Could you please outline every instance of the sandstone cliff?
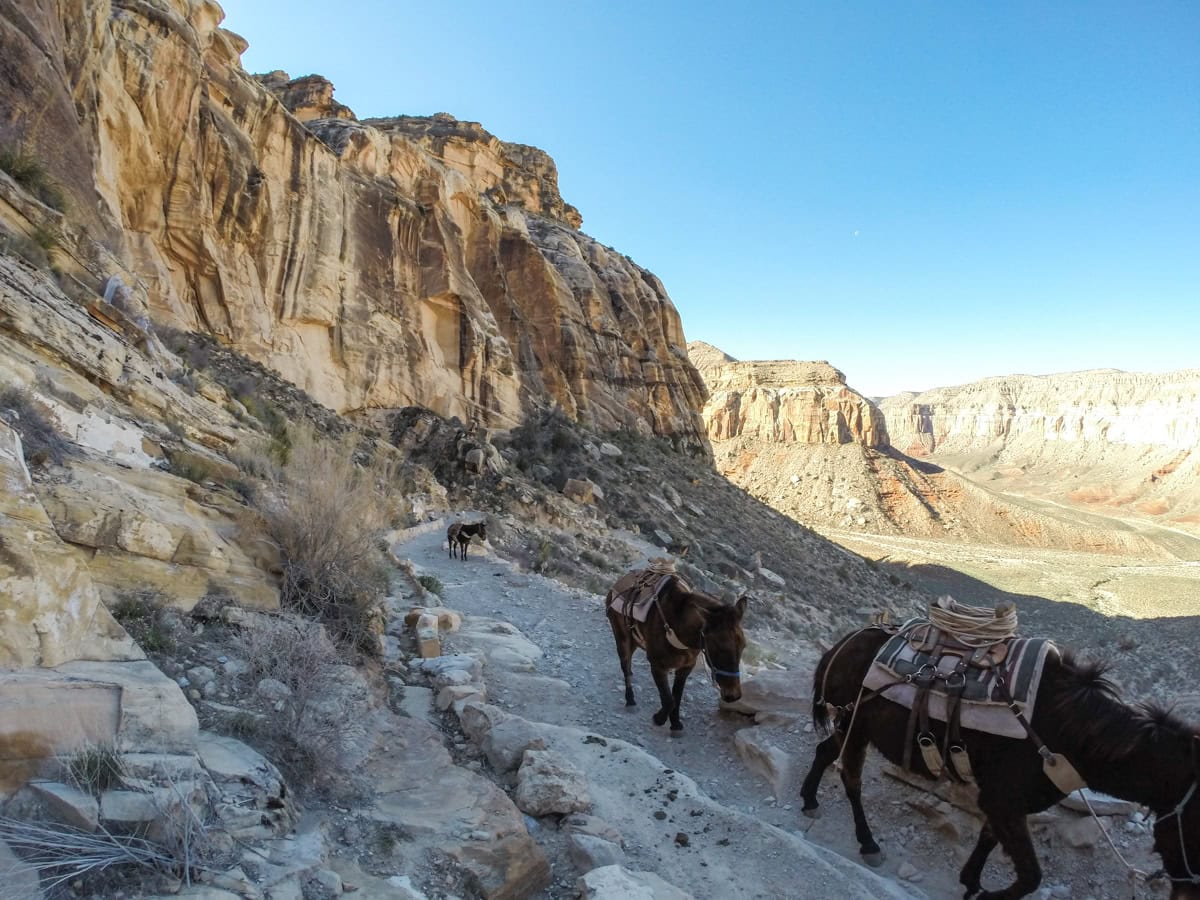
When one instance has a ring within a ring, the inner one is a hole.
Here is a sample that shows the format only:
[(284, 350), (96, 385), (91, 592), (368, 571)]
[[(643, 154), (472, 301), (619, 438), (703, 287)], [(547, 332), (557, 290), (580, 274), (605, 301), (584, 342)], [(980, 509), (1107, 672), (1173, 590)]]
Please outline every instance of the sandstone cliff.
[(711, 393), (703, 413), (706, 431), (714, 442), (743, 436), (769, 442), (814, 444), (819, 443), (841, 444), (856, 443), (871, 447), (887, 446), (888, 440), (883, 416), (874, 405), (845, 385), (845, 376), (826, 362), (768, 361), (739, 362), (711, 345), (692, 341), (687, 350)]
[[(273, 368), (336, 411), (420, 406), (501, 428), (517, 423), (530, 408), (558, 404), (572, 417), (602, 429), (630, 428), (702, 444), (702, 385), (688, 361), (679, 316), (655, 276), (578, 231), (582, 218), (558, 193), (555, 163), (539, 149), (499, 141), (480, 126), (443, 115), (358, 121), (318, 75), (293, 80), (278, 72), (255, 79), (240, 67), (245, 40), (218, 27), (224, 13), (212, 0), (38, 0), (0, 4), (0, 143), (32, 153), (62, 186), (69, 202), (66, 218), (51, 216), (64, 238), (55, 252), (57, 265), (95, 290), (97, 280), (122, 270), (155, 320), (206, 332)], [(20, 220), (12, 210), (0, 210), (0, 220)]]
[(927, 458), (970, 474), (982, 475), (1003, 489), (1189, 527), (1200, 522), (1200, 370), (1185, 370), (1159, 375), (1101, 370), (1044, 376), (1008, 375), (960, 386), (886, 398), (881, 403), (894, 444), (909, 455)]
[[(711, 391), (703, 415), (718, 469), (736, 484), (764, 502), (812, 527), (875, 533), (1137, 555), (1148, 559), (1168, 557), (1160, 545), (1130, 528), (1060, 517), (1053, 509), (1019, 506), (997, 492), (996, 474), (989, 469), (979, 483), (937, 464), (913, 458), (889, 445), (889, 433), (906, 434), (908, 420), (895, 416), (887, 421), (879, 408), (847, 386), (843, 374), (825, 362), (766, 361), (740, 362), (708, 344), (693, 341), (688, 350)], [(961, 421), (978, 424), (967, 411)]]

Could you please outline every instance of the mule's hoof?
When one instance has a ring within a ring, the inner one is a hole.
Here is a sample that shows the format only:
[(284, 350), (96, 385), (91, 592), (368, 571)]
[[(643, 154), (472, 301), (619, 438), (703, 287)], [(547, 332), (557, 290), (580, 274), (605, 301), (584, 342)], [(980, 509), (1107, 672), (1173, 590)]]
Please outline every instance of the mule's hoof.
[(872, 852), (865, 852), (861, 854), (864, 862), (869, 866), (873, 868), (878, 868), (884, 860), (885, 856), (882, 850)]
[(679, 726), (672, 725), (670, 732), (670, 737), (681, 737), (684, 733), (684, 729), (682, 725), (677, 725)]
[(631, 707), (636, 706), (636, 701), (634, 700), (626, 700), (625, 705), (627, 707)]
[(665, 724), (668, 718), (668, 713), (655, 713), (652, 717), (653, 723), (658, 726)]
[(818, 805), (810, 808), (802, 808), (801, 813), (808, 818), (816, 820), (821, 817), (821, 811)]

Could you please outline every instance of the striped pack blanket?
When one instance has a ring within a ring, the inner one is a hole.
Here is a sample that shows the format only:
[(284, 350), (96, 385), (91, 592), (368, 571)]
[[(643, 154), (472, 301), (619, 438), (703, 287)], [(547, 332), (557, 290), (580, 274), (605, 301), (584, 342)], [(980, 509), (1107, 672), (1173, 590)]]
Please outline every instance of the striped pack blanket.
[(615, 611), (638, 622), (645, 622), (651, 609), (669, 578), (678, 577), (675, 573), (665, 573), (648, 570), (635, 570), (620, 578), (610, 591), (609, 606)]
[[(1013, 698), (1027, 720), (1031, 720), (1046, 656), (1055, 648), (1050, 640), (1039, 638), (1012, 638), (976, 654), (984, 663), (983, 667), (971, 665), (967, 668), (960, 709), (960, 724), (964, 728), (1016, 739), (1026, 739), (1027, 733), (1002, 696), (996, 680), (997, 670), (1003, 672)], [(953, 672), (964, 655), (976, 655), (972, 649), (955, 646), (942, 650), (938, 658), (933, 657), (937, 630), (925, 620), (911, 620), (883, 645), (869, 668), (864, 684), (866, 690), (884, 690), (882, 696), (911, 710), (919, 690), (915, 684), (894, 682), (920, 671), (923, 666), (934, 665), (943, 673)], [(936, 679), (930, 689), (928, 708), (930, 717), (944, 723), (947, 719), (948, 702), (945, 679)]]

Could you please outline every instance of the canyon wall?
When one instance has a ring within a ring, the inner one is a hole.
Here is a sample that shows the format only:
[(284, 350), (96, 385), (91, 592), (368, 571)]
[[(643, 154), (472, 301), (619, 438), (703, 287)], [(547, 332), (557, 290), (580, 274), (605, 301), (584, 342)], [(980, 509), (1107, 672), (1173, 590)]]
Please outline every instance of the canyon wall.
[(689, 354), (706, 384), (710, 395), (703, 411), (705, 429), (712, 442), (744, 437), (771, 443), (832, 444), (858, 444), (869, 447), (887, 446), (888, 438), (884, 417), (874, 405), (846, 385), (844, 375), (827, 362), (771, 361), (738, 361), (709, 344), (694, 342), (688, 345)]
[[(1173, 524), (1190, 522), (1196, 491), (1194, 452), (1196, 382), (1187, 379), (1093, 373), (1068, 392), (1064, 383), (1043, 391), (1036, 411), (996, 392), (996, 384), (1023, 384), (1022, 378), (989, 380), (980, 390), (955, 389), (891, 398), (880, 408), (848, 387), (841, 372), (825, 362), (767, 361), (739, 362), (708, 343), (692, 342), (688, 351), (711, 392), (703, 413), (717, 468), (740, 487), (774, 508), (813, 528), (1132, 555), (1153, 560), (1167, 555), (1159, 545), (1126, 525), (1063, 515), (1056, 502), (1087, 509), (1100, 502), (1159, 518), (1169, 511)], [(1018, 502), (1006, 494), (1051, 501), (1048, 506)], [(1129, 385), (1137, 385), (1141, 402), (1129, 402)]]
[(121, 271), (155, 321), (211, 333), (228, 345), (272, 367), (323, 404), (341, 412), (418, 405), (499, 428), (516, 424), (532, 407), (558, 405), (572, 417), (600, 429), (630, 428), (703, 446), (703, 386), (687, 358), (680, 318), (656, 276), (580, 232), (581, 216), (559, 196), (554, 161), (537, 148), (500, 141), (478, 125), (443, 115), (358, 121), (321, 77), (251, 76), (240, 65), (245, 40), (219, 26), (223, 11), (209, 0), (0, 0), (0, 144), (33, 155), (62, 187), (68, 202), (55, 264), (91, 288), (114, 271)]
[(909, 455), (927, 458), (1010, 491), (1088, 507), (1113, 514), (1130, 514), (1173, 526), (1195, 527), (1200, 521), (1200, 369), (1155, 374), (1100, 370), (1041, 376), (1013, 375), (884, 399), (881, 404), (894, 445)]

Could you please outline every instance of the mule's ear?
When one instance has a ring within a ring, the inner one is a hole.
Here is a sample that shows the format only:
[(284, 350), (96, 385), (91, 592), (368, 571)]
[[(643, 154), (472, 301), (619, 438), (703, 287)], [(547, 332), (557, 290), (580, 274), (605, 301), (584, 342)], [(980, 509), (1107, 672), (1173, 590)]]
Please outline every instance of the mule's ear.
[(749, 595), (744, 594), (740, 596), (735, 605), (735, 609), (739, 620), (744, 616), (747, 606), (749, 598)]

